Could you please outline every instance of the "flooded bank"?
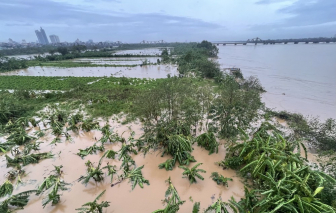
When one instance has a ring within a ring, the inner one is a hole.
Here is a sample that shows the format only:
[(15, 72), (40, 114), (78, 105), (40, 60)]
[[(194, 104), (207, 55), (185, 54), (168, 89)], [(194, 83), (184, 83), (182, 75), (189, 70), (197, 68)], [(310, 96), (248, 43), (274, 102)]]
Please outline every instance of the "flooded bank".
[[(14, 190), (13, 194), (27, 190), (36, 189), (41, 184), (45, 177), (50, 175), (54, 165), (58, 166), (63, 165), (63, 173), (62, 177), (66, 183), (71, 183), (68, 191), (61, 191), (61, 201), (55, 206), (48, 205), (43, 209), (42, 204), (42, 200), (48, 193), (44, 193), (40, 196), (32, 195), (28, 204), (22, 212), (73, 212), (87, 202), (92, 201), (106, 188), (106, 192), (99, 201), (110, 201), (110, 205), (105, 212), (134, 212), (147, 213), (155, 210), (164, 208), (162, 201), (165, 197), (165, 192), (167, 188), (165, 181), (170, 177), (182, 200), (187, 201), (180, 207), (180, 212), (191, 212), (194, 202), (201, 202), (201, 210), (207, 207), (220, 196), (225, 201), (229, 200), (231, 196), (239, 200), (244, 195), (243, 188), (243, 184), (233, 170), (224, 170), (214, 163), (224, 159), (225, 155), (224, 144), (221, 145), (218, 154), (208, 155), (208, 151), (194, 145), (192, 154), (199, 163), (204, 163), (199, 167), (207, 171), (201, 175), (205, 178), (204, 182), (200, 180), (195, 184), (190, 185), (189, 181), (182, 177), (183, 170), (176, 166), (173, 171), (167, 171), (163, 169), (159, 169), (158, 165), (168, 159), (168, 156), (161, 157), (160, 151), (150, 152), (145, 156), (141, 153), (137, 155), (132, 155), (137, 167), (144, 165), (142, 171), (144, 178), (149, 179), (150, 185), (144, 185), (143, 190), (137, 185), (132, 192), (131, 185), (127, 180), (111, 188), (110, 177), (105, 177), (104, 182), (96, 183), (92, 180), (86, 186), (76, 180), (82, 175), (85, 175), (86, 171), (85, 163), (89, 160), (96, 166), (103, 152), (86, 156), (83, 161), (77, 154), (79, 149), (84, 149), (92, 145), (96, 142), (95, 138), (99, 139), (101, 135), (100, 131), (92, 131), (88, 133), (82, 132), (79, 135), (71, 134), (74, 140), (73, 142), (66, 142), (62, 137), (62, 142), (55, 145), (48, 145), (54, 137), (50, 133), (39, 140), (45, 142), (40, 145), (40, 152), (46, 152), (50, 151), (55, 155), (53, 159), (46, 159), (37, 164), (31, 164), (23, 167), (27, 175), (21, 178), (24, 184), (19, 184)], [(141, 125), (134, 123), (122, 125), (114, 121), (110, 123), (116, 132), (126, 138), (131, 134), (131, 131), (135, 131), (135, 137), (138, 138), (142, 133)], [(233, 182), (229, 182), (229, 187), (217, 185), (210, 177), (212, 172), (217, 172), (223, 176), (233, 178)], [(5, 175), (12, 168), (6, 168), (6, 161), (3, 154), (1, 160), (0, 172), (1, 182), (5, 180)], [(104, 158), (102, 166), (105, 166), (108, 161), (110, 165), (116, 165), (119, 170), (121, 162), (117, 160), (112, 160)], [(105, 144), (105, 150), (111, 149), (118, 151), (121, 147), (121, 143)], [(113, 183), (117, 181), (117, 176), (115, 175)], [(189, 167), (193, 166), (196, 163), (192, 163)], [(101, 126), (106, 122), (100, 122)]]
[(8, 75), (31, 76), (63, 76), (86, 77), (98, 77), (109, 76), (122, 77), (122, 76), (134, 78), (166, 78), (168, 74), (172, 76), (177, 75), (178, 71), (176, 65), (168, 65), (147, 65), (131, 67), (80, 67), (70, 68), (48, 67), (28, 67), (30, 68), (20, 70), (3, 73), (0, 73), (0, 75)]

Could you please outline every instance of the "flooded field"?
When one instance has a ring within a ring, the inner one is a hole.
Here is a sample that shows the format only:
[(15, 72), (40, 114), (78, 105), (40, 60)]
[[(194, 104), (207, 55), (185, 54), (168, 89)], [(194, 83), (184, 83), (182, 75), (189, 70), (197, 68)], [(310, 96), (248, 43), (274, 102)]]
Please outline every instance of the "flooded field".
[(126, 57), (116, 57), (112, 58), (83, 58), (71, 60), (74, 62), (89, 62), (93, 64), (102, 65), (106, 64), (109, 65), (140, 65), (147, 61), (147, 63), (157, 63), (158, 58), (160, 60), (162, 59), (159, 57), (132, 57), (134, 58)]
[[(163, 162), (168, 159), (168, 156), (162, 157), (159, 151), (148, 153), (145, 157), (142, 153), (132, 157), (135, 161), (137, 167), (144, 165), (142, 170), (144, 178), (149, 179), (150, 185), (145, 185), (142, 190), (138, 185), (132, 192), (131, 184), (125, 181), (118, 185), (111, 187), (110, 177), (106, 177), (104, 181), (100, 183), (95, 183), (91, 180), (86, 186), (76, 180), (86, 173), (86, 167), (84, 163), (90, 160), (96, 167), (99, 160), (103, 153), (93, 155), (89, 155), (83, 160), (77, 155), (78, 149), (83, 149), (94, 144), (101, 136), (100, 131), (92, 131), (88, 133), (81, 132), (78, 136), (72, 134), (74, 142), (67, 142), (62, 137), (62, 143), (57, 143), (57, 145), (48, 145), (54, 137), (49, 134), (37, 141), (43, 141), (40, 152), (51, 152), (55, 155), (53, 159), (46, 159), (37, 164), (31, 164), (24, 167), (26, 171), (27, 176), (21, 178), (23, 182), (14, 189), (14, 194), (23, 191), (35, 189), (41, 184), (44, 178), (50, 175), (54, 165), (58, 166), (63, 165), (63, 173), (62, 177), (66, 183), (71, 183), (70, 190), (62, 192), (60, 203), (55, 206), (48, 205), (43, 209), (42, 204), (42, 200), (48, 193), (44, 193), (40, 196), (36, 196), (32, 195), (28, 204), (25, 208), (24, 212), (73, 212), (83, 204), (93, 200), (106, 188), (106, 192), (99, 201), (110, 201), (110, 205), (105, 212), (134, 212), (147, 213), (158, 209), (163, 208), (162, 200), (164, 199), (167, 186), (165, 182), (170, 176), (173, 183), (182, 199), (186, 201), (180, 208), (180, 212), (191, 212), (193, 203), (201, 201), (201, 210), (207, 207), (220, 196), (226, 201), (232, 196), (238, 200), (244, 196), (243, 188), (243, 184), (233, 170), (224, 170), (214, 163), (224, 159), (225, 155), (224, 144), (221, 145), (218, 154), (208, 155), (208, 151), (194, 145), (193, 155), (197, 161), (204, 164), (199, 167), (207, 171), (203, 176), (205, 181), (199, 181), (195, 184), (190, 185), (187, 179), (182, 178), (182, 169), (175, 167), (173, 171), (168, 171), (158, 168), (158, 164)], [(135, 137), (138, 138), (142, 133), (141, 125), (134, 123), (122, 125), (114, 121), (109, 122), (116, 132), (126, 138), (130, 135), (131, 131), (135, 131)], [(219, 186), (210, 178), (211, 173), (216, 171), (226, 177), (232, 177), (234, 182), (229, 182), (229, 187)], [(11, 168), (6, 168), (6, 162), (4, 155), (0, 157), (0, 173), (2, 183), (6, 174)], [(110, 165), (116, 165), (119, 170), (121, 162), (117, 160), (111, 160), (104, 158), (102, 165), (105, 166), (108, 161)], [(118, 151), (121, 147), (121, 143), (114, 144), (105, 144), (105, 150), (111, 149)], [(116, 174), (113, 182), (117, 181)], [(106, 122), (100, 122), (101, 126)], [(32, 134), (34, 130), (29, 133)]]
[(127, 67), (80, 67), (70, 68), (48, 67), (30, 67), (26, 69), (8, 72), (4, 73), (0, 73), (0, 75), (8, 75), (31, 76), (64, 76), (87, 77), (93, 76), (96, 77), (110, 76), (112, 75), (116, 77), (123, 77), (121, 76), (136, 78), (166, 78), (169, 73), (172, 76), (178, 73), (176, 65), (143, 65), (145, 66)]
[(114, 54), (121, 55), (125, 54), (138, 55), (148, 55), (159, 56), (161, 54), (162, 50), (162, 49), (167, 48), (169, 52), (169, 49), (170, 51), (171, 47), (163, 47), (161, 48), (150, 48), (134, 50), (124, 50), (118, 51)]

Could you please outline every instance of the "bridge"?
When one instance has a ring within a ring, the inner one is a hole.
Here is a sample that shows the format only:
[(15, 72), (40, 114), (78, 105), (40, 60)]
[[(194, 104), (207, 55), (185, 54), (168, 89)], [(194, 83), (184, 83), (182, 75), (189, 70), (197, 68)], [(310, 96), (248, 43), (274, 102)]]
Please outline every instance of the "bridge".
[(165, 40), (153, 41), (146, 41), (144, 40), (139, 43), (141, 44), (155, 44), (166, 43), (168, 42), (163, 41)]
[(217, 42), (213, 42), (213, 44), (220, 45), (243, 45), (252, 44), (256, 45), (259, 44), (266, 45), (283, 44), (287, 44), (291, 43), (296, 44), (302, 43), (307, 44), (313, 43), (311, 44), (326, 43), (336, 43), (336, 38), (332, 38), (314, 39), (287, 39), (269, 40), (271, 39), (265, 40), (260, 39), (262, 38), (257, 37), (255, 38), (249, 39), (246, 41), (237, 41)]

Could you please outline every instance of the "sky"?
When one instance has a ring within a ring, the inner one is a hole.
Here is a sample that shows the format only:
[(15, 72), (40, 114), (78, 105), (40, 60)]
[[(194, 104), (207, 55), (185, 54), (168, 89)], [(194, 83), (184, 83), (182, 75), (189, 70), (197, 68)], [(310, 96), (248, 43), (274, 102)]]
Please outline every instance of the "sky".
[(234, 41), (251, 39), (257, 37), (264, 39), (291, 38), (322, 37), (333, 37), (336, 33), (336, 0), (195, 0), (68, 0), (0, 0), (0, 42), (8, 41), (9, 38), (19, 42), (25, 39), (28, 43), (37, 41), (35, 30), (41, 27), (46, 31), (47, 35), (53, 34), (58, 35), (61, 41), (73, 42), (77, 39), (84, 41), (91, 39), (95, 41), (120, 41), (126, 43), (135, 43), (143, 41), (155, 41), (162, 40), (170, 42), (200, 41), (204, 40), (215, 41)]

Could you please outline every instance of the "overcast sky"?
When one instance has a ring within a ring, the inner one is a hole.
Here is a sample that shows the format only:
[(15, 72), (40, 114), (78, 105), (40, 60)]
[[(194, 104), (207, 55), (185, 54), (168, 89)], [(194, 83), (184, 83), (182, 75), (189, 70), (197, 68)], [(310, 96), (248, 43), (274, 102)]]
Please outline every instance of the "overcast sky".
[(258, 37), (265, 39), (315, 37), (333, 37), (336, 33), (336, 0), (220, 0), (99, 0), (0, 0), (0, 41), (7, 41), (9, 37), (17, 41), (25, 39), (32, 42), (37, 40), (34, 30), (43, 27), (48, 35), (55, 34), (59, 36), (61, 41), (75, 41), (78, 37), (82, 42), (91, 39), (98, 41), (107, 41), (139, 42), (143, 40), (152, 41), (160, 40), (171, 41), (200, 41), (205, 39), (210, 41), (243, 40)]

